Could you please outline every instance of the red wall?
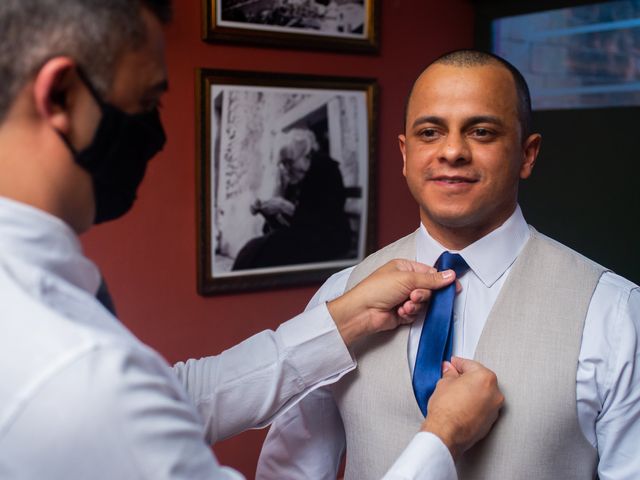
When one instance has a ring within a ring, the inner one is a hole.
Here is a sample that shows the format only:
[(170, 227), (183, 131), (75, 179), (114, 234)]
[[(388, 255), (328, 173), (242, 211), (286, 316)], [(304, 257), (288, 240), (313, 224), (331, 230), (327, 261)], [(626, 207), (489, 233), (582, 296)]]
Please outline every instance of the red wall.
[[(152, 162), (134, 210), (120, 221), (95, 228), (83, 238), (88, 255), (99, 264), (107, 280), (121, 319), (140, 338), (163, 354), (169, 362), (214, 354), (265, 328), (272, 328), (302, 310), (317, 286), (265, 292), (228, 295), (204, 298), (196, 294), (195, 99), (195, 67), (373, 77), (378, 79), (380, 87), (378, 131), (378, 243), (383, 246), (418, 225), (416, 207), (405, 186), (396, 138), (401, 126), (405, 95), (413, 80), (425, 64), (444, 51), (472, 46), (473, 10), (468, 0), (381, 0), (381, 50), (376, 56), (265, 49), (207, 44), (200, 40), (201, 9), (199, 1), (176, 0), (175, 20), (167, 29), (167, 57), (170, 80), (170, 91), (164, 101), (163, 117), (169, 140), (164, 152)], [(233, 466), (252, 479), (264, 431), (252, 431), (218, 444), (215, 450), (221, 462)]]

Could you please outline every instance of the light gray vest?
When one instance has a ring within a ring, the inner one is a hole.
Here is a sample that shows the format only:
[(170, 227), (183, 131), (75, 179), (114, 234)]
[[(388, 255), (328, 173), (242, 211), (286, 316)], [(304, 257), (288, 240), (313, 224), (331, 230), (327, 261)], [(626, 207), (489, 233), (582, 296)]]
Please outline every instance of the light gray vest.
[[(486, 322), (474, 358), (495, 371), (506, 400), (499, 419), (488, 437), (463, 455), (457, 466), (460, 479), (495, 479), (500, 480), (537, 479), (593, 479), (596, 473), (597, 452), (585, 439), (579, 427), (576, 402), (576, 374), (584, 321), (593, 292), (604, 269), (584, 257), (532, 229), (530, 239), (514, 264)], [(347, 443), (347, 462), (345, 478), (349, 480), (380, 480), (420, 428), (423, 418), (414, 396), (407, 355), (409, 327), (402, 327), (368, 338), (353, 347), (359, 367), (332, 387), (345, 427)], [(352, 273), (346, 287), (350, 289), (380, 266), (393, 258), (416, 259), (416, 232), (367, 257)]]

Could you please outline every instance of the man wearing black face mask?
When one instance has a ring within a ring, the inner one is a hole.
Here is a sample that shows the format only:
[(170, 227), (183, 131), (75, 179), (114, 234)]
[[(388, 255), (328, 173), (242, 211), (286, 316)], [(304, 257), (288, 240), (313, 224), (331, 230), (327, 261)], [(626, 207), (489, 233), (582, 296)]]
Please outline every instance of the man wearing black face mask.
[(64, 133), (59, 134), (71, 151), (76, 163), (85, 169), (92, 177), (96, 211), (94, 222), (96, 224), (115, 219), (126, 213), (132, 206), (136, 195), (136, 191), (144, 176), (148, 162), (165, 144), (166, 138), (157, 108), (137, 114), (129, 114), (103, 100), (82, 69), (76, 68), (79, 80), (85, 85), (101, 111), (101, 118), (91, 143), (81, 151), (78, 151)]
[[(169, 366), (121, 325), (95, 298), (101, 278), (95, 265), (83, 255), (77, 236), (96, 223), (121, 217), (132, 205), (148, 161), (166, 141), (157, 110), (158, 99), (167, 87), (163, 50), (162, 22), (170, 16), (168, 0), (1, 0), (0, 5), (0, 191), (0, 479), (172, 479), (239, 478), (239, 473), (219, 466), (207, 445), (251, 427), (266, 425), (280, 410), (317, 386), (332, 382), (356, 366), (346, 348), (362, 336), (412, 321), (431, 291), (454, 282), (454, 272), (439, 272), (408, 260), (390, 263), (348, 294), (286, 322), (276, 332), (265, 331), (216, 357)], [(487, 432), (502, 400), (491, 373), (477, 365), (459, 365), (462, 375), (449, 366), (448, 381), (431, 400), (442, 415), (425, 424), (435, 461), (448, 459), (447, 447), (454, 449)], [(450, 390), (472, 390), (466, 397), (453, 393), (463, 412), (450, 411)]]

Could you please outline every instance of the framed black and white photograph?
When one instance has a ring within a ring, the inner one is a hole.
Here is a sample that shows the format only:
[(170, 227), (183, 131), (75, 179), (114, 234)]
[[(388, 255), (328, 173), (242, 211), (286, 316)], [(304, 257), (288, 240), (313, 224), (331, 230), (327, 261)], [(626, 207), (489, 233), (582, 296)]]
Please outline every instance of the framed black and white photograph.
[(263, 45), (370, 53), (376, 52), (378, 48), (378, 16), (379, 0), (203, 0), (204, 11), (203, 36), (206, 41), (214, 41)]
[(198, 289), (201, 294), (208, 294), (297, 285), (322, 281), (332, 273), (361, 261), (374, 246), (374, 127), (377, 87), (374, 80), (368, 79), (212, 70), (198, 70), (198, 144), (199, 152), (198, 171)]

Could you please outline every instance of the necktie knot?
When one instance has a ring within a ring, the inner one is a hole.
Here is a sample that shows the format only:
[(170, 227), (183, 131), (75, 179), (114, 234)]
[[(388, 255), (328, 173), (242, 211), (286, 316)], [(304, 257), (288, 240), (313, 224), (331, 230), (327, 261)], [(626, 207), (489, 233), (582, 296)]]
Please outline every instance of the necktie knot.
[(435, 268), (439, 271), (451, 269), (455, 271), (457, 277), (463, 275), (469, 268), (468, 264), (464, 260), (461, 255), (445, 251), (441, 255), (438, 259), (435, 264)]

